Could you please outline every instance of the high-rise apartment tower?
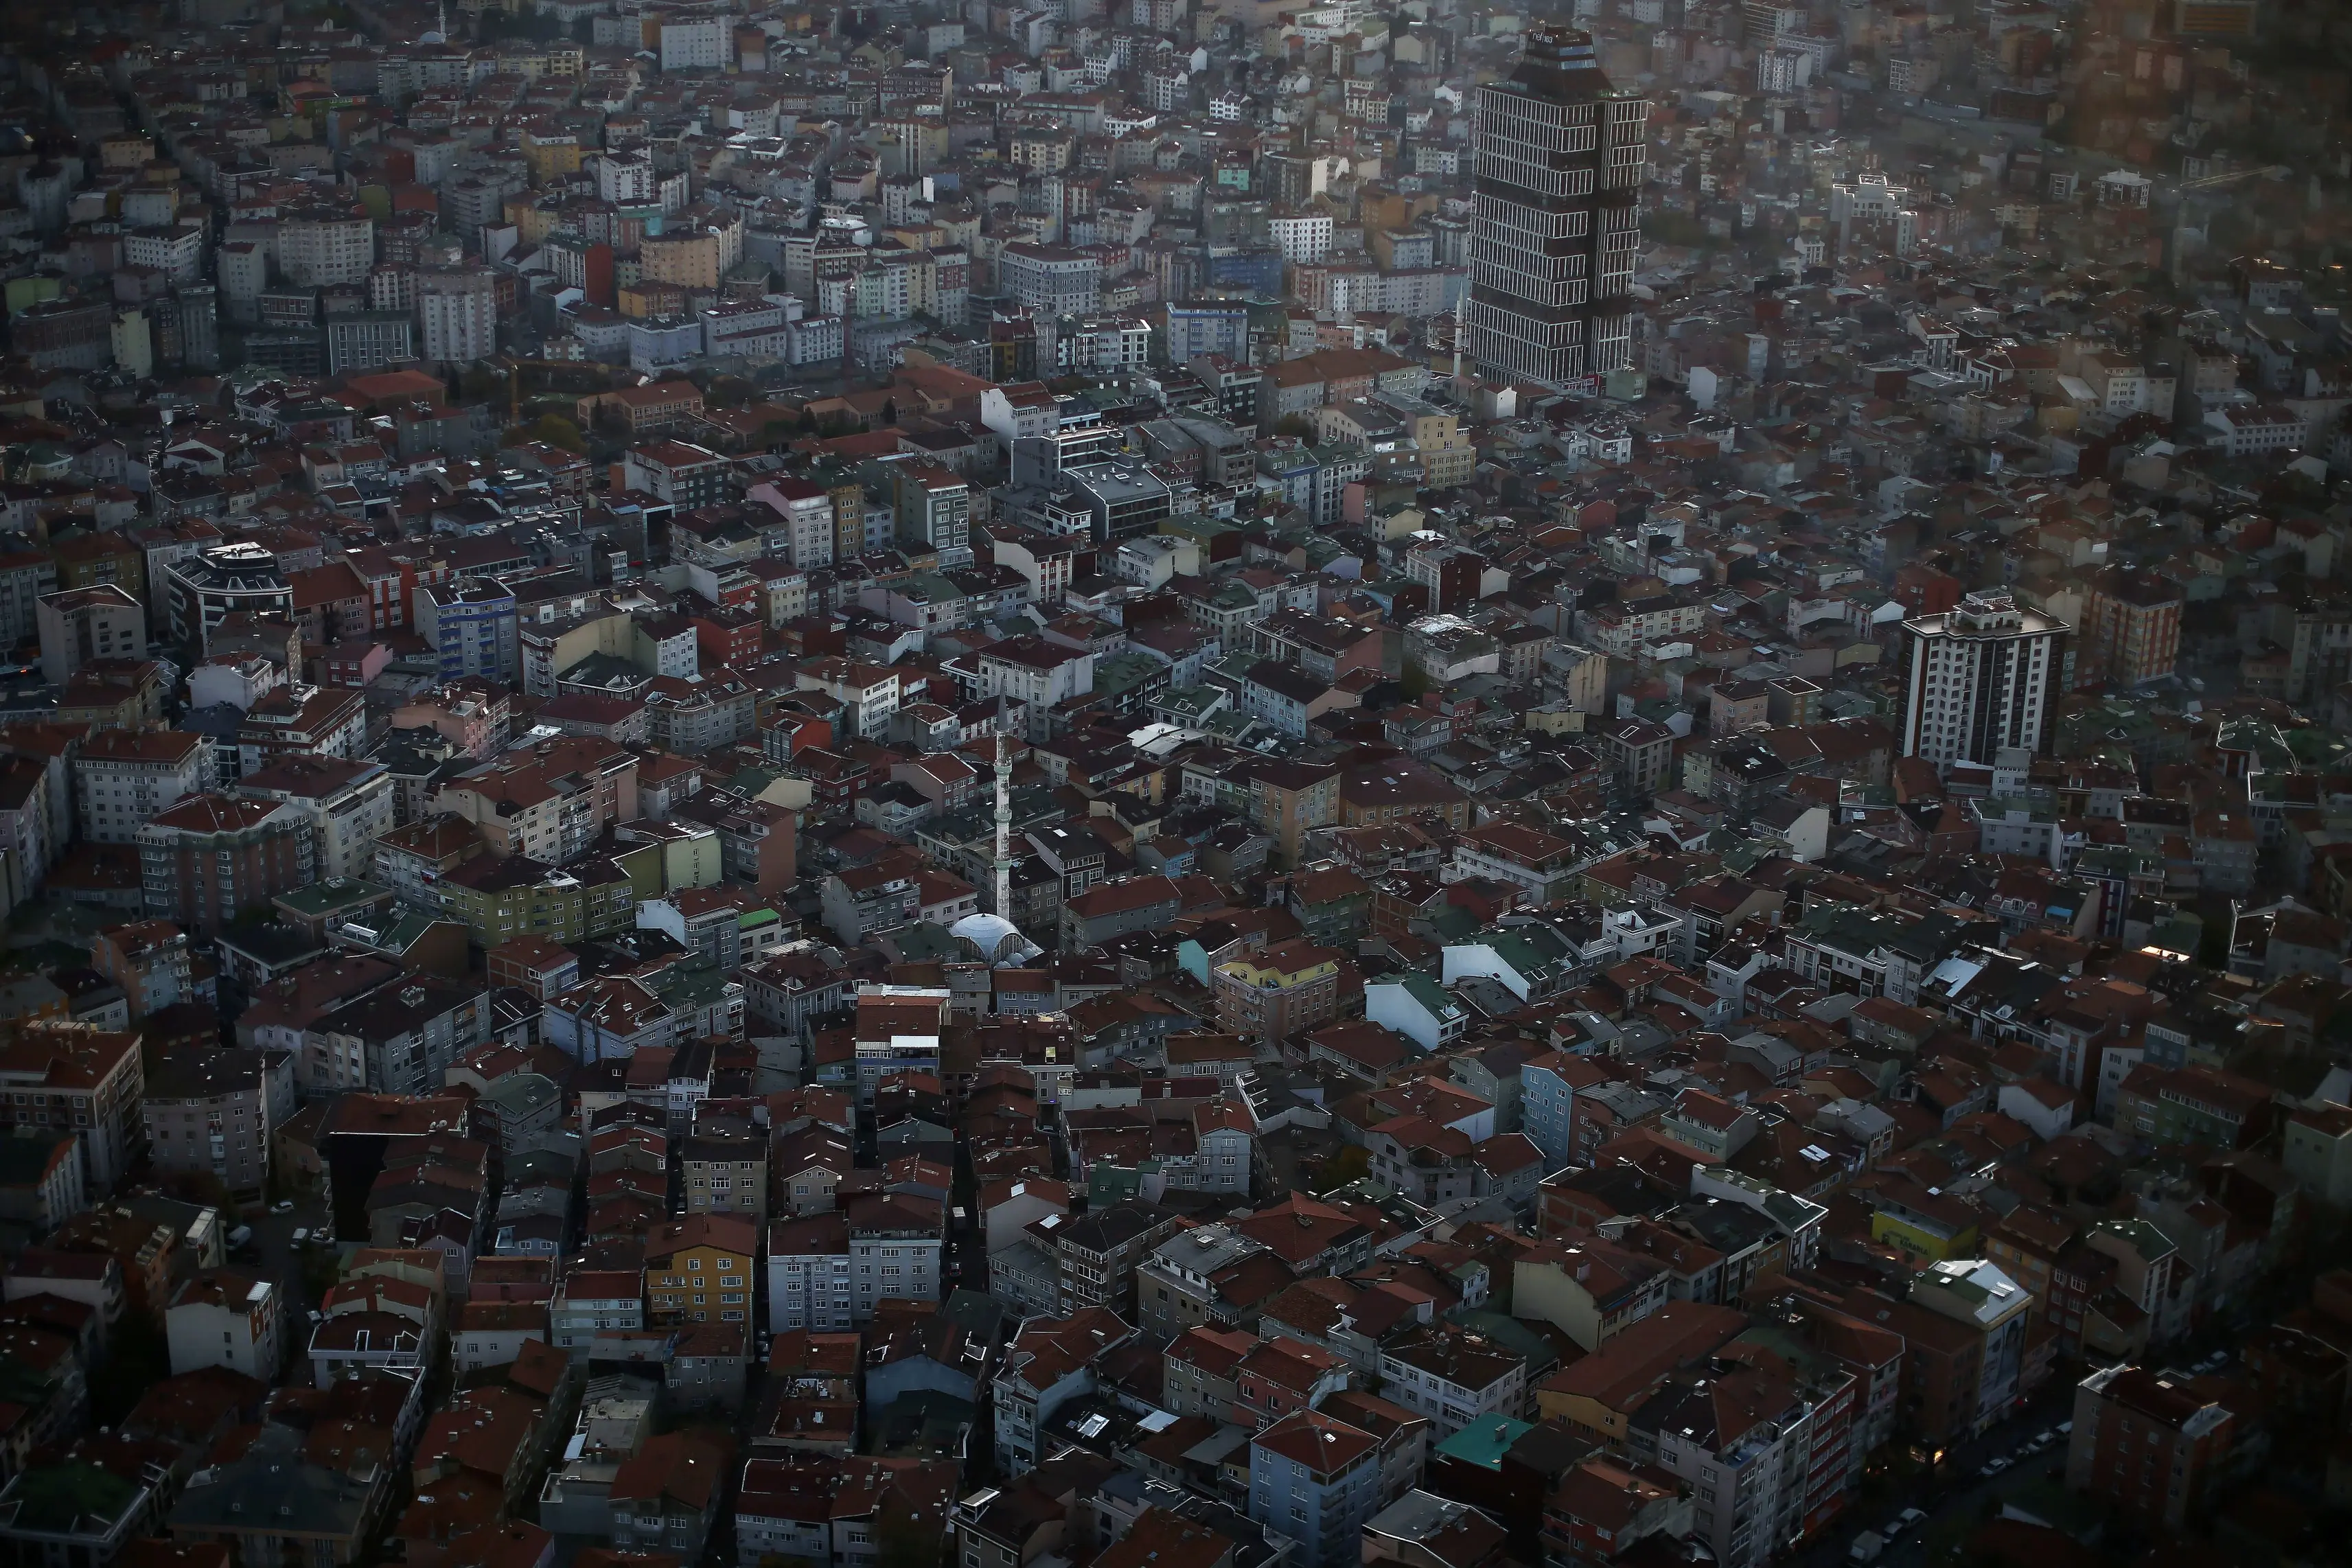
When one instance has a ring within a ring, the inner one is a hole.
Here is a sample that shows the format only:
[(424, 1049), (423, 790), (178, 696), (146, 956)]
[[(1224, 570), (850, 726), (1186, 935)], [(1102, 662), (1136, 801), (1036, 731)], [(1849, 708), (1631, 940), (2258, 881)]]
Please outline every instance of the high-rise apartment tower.
[(1628, 305), (1641, 237), (1638, 200), (1645, 167), (1648, 100), (1613, 89), (1599, 68), (1591, 35), (1561, 26), (1530, 26), (1522, 60), (1508, 78), (1479, 87), (1475, 102), (1475, 175), (1466, 325), (1471, 357), (1483, 374), (1555, 385), (1624, 367), (1632, 359)]
[(2062, 652), (2068, 627), (2045, 615), (2021, 608), (2006, 591), (1969, 594), (1953, 612), (1907, 619), (1902, 624), (1905, 697), (1901, 753), (1928, 759), (1943, 774), (1958, 762), (1991, 765), (2004, 748), (2043, 752), (2062, 677)]

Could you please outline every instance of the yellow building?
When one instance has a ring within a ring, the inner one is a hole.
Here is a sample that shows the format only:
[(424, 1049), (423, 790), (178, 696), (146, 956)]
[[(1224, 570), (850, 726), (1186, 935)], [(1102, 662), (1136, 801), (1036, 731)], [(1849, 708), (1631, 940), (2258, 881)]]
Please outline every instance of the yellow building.
[(750, 1322), (758, 1239), (757, 1225), (750, 1219), (706, 1213), (660, 1226), (647, 1235), (645, 1257), (645, 1296), (647, 1324), (656, 1326), (709, 1321)]
[(543, 137), (526, 130), (521, 134), (520, 141), (531, 184), (541, 187), (553, 180), (578, 174), (582, 168), (583, 153), (578, 136), (572, 132), (551, 133)]
[(1895, 1190), (1880, 1190), (1872, 1221), (1872, 1239), (1919, 1262), (1939, 1262), (1975, 1256), (1980, 1234), (1976, 1213), (1971, 1207), (1915, 1185), (1906, 1185)]
[(717, 290), (722, 274), (721, 251), (719, 234), (709, 230), (695, 230), (682, 233), (647, 236), (641, 244), (639, 260), (643, 278), (649, 282), (667, 283), (689, 289)]

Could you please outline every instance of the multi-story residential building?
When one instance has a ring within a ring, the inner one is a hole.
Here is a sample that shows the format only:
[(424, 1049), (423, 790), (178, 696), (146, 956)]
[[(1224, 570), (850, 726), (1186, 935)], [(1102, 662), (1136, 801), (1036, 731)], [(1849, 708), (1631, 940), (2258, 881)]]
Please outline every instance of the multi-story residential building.
[(1047, 1232), (1058, 1260), (1062, 1310), (1066, 1315), (1093, 1307), (1108, 1308), (1128, 1317), (1134, 1308), (1137, 1265), (1177, 1229), (1178, 1215), (1139, 1200), (1129, 1200), (1057, 1223)]
[(422, 268), (415, 278), (415, 300), (421, 329), (421, 355), (429, 363), (465, 365), (496, 353), (498, 277), (488, 268), (476, 267)]
[(854, 1315), (856, 1321), (869, 1321), (885, 1300), (935, 1302), (942, 1299), (945, 1239), (945, 1207), (937, 1200), (912, 1193), (883, 1193), (852, 1196), (844, 1206), (855, 1290)]
[(645, 1328), (644, 1276), (631, 1269), (574, 1269), (565, 1273), (551, 1301), (549, 1320), (550, 1342), (576, 1360), (584, 1363), (595, 1340), (604, 1335), (626, 1335)]
[(686, 442), (667, 440), (627, 448), (623, 466), (623, 482), (628, 489), (641, 490), (681, 510), (717, 504), (732, 498), (732, 465), (721, 455)]
[(279, 213), (276, 234), (278, 265), (288, 282), (304, 289), (364, 283), (375, 261), (373, 220), (362, 208), (312, 205)]
[(1342, 964), (1337, 952), (1300, 939), (1221, 963), (1211, 974), (1221, 1028), (1255, 1039), (1276, 1044), (1328, 1023), (1339, 1016)]
[(567, 736), (511, 752), (445, 784), (435, 798), (437, 808), (476, 824), (493, 856), (524, 858), (551, 865), (564, 865), (585, 854), (606, 829), (637, 818), (637, 758), (624, 747), (593, 736)]
[(215, 780), (215, 747), (208, 737), (192, 731), (155, 730), (105, 730), (88, 736), (72, 760), (77, 815), (83, 837), (100, 844), (133, 843), (142, 826), (182, 801), (210, 787)]
[(491, 950), (522, 935), (562, 944), (605, 937), (634, 929), (635, 888), (628, 873), (609, 858), (597, 857), (565, 869), (520, 856), (505, 858), (485, 855), (436, 870), (419, 908), (466, 925), (475, 944)]
[(775, 513), (780, 522), (773, 529), (761, 525), (768, 554), (782, 556), (803, 571), (831, 564), (835, 559), (835, 521), (830, 492), (823, 486), (799, 479), (780, 477), (752, 487), (745, 499)]
[(2083, 622), (2075, 650), (2074, 680), (2077, 687), (2095, 686), (2105, 681), (2126, 688), (2171, 675), (2178, 662), (2181, 616), (2185, 606), (2185, 591), (2170, 579), (2155, 573), (2111, 565), (2091, 578), (2083, 595)]
[(1240, 1321), (1234, 1305), (1223, 1295), (1221, 1283), (1239, 1264), (1265, 1251), (1260, 1244), (1223, 1226), (1210, 1225), (1178, 1231), (1164, 1239), (1136, 1267), (1136, 1291), (1139, 1322), (1144, 1333), (1160, 1338), (1181, 1333), (1195, 1326), (1230, 1327)]
[(1059, 247), (1017, 241), (1003, 246), (996, 258), (999, 288), (1017, 303), (1049, 320), (1066, 314), (1087, 314), (1097, 310), (1100, 302), (1100, 262), (1094, 254)]
[(131, 1021), (136, 1022), (161, 1009), (194, 997), (191, 983), (192, 965), (186, 934), (169, 921), (142, 921), (101, 930), (92, 941), (92, 967), (122, 988)]
[(842, 1212), (807, 1213), (769, 1225), (767, 1237), (767, 1328), (772, 1334), (803, 1330), (813, 1332), (852, 1331), (856, 1321), (847, 1215)]
[(1974, 1339), (1963, 1360), (1976, 1370), (1974, 1388), (1956, 1388), (1953, 1412), (1962, 1431), (1982, 1431), (2000, 1419), (2019, 1394), (2025, 1368), (2027, 1335), (2032, 1313), (2032, 1295), (1990, 1261), (1979, 1258), (1934, 1263), (1914, 1279), (1907, 1300), (1966, 1329)]
[(1381, 1442), (1374, 1435), (1315, 1410), (1295, 1412), (1257, 1434), (1250, 1440), (1248, 1515), (1264, 1528), (1299, 1542), (1302, 1562), (1313, 1568), (1337, 1568), (1358, 1561), (1362, 1527), (1381, 1506)]
[(768, 1194), (767, 1139), (750, 1126), (703, 1125), (699, 1121), (679, 1145), (688, 1214), (725, 1214), (749, 1218), (758, 1225), (765, 1225)]
[(243, 541), (210, 546), (167, 562), (158, 595), (168, 604), (168, 630), (174, 641), (194, 641), (209, 652), (211, 634), (227, 616), (242, 612), (270, 618), (293, 619), (293, 592), (273, 552), (257, 542)]
[(658, 1226), (646, 1239), (645, 1300), (647, 1321), (655, 1325), (704, 1322), (750, 1322), (753, 1298), (752, 1270), (756, 1264), (760, 1237), (756, 1225), (745, 1218), (711, 1213)]
[(42, 676), (47, 683), (62, 686), (72, 673), (96, 659), (143, 658), (147, 644), (146, 608), (129, 590), (115, 583), (45, 594), (37, 600), (35, 615), (41, 647)]
[(1576, 1098), (1580, 1090), (1590, 1090), (1612, 1081), (1598, 1066), (1569, 1052), (1553, 1052), (1521, 1065), (1520, 1130), (1542, 1152), (1547, 1173), (1577, 1163), (1574, 1142)]
[(488, 990), (475, 982), (449, 980), (432, 974), (412, 974), (403, 982), (339, 1002), (311, 1021), (295, 1067), (296, 1078), (307, 1096), (357, 1090), (393, 1094), (422, 1095), (440, 1086), (448, 1068), (468, 1051), (490, 1040), (492, 1016)]
[(1990, 767), (2001, 751), (2044, 752), (2062, 676), (2062, 656), (2067, 627), (2038, 611), (2021, 608), (2008, 593), (1987, 591), (1969, 595), (1951, 612), (1906, 619), (1903, 624), (1903, 711), (1900, 753), (1927, 759), (1945, 773), (1957, 763)]
[(137, 830), (144, 905), (149, 916), (173, 921), (195, 936), (213, 938), (247, 911), (267, 907), (274, 896), (309, 887), (318, 880), (315, 837), (308, 812), (292, 803), (196, 794), (156, 816)]
[(893, 468), (897, 538), (904, 544), (937, 551), (943, 565), (963, 565), (971, 561), (970, 537), (971, 486), (963, 478), (945, 468), (928, 464), (902, 463)]
[(1091, 1306), (1062, 1318), (1034, 1317), (1026, 1321), (1006, 1352), (991, 1385), (997, 1468), (1001, 1474), (1018, 1475), (1034, 1468), (1042, 1458), (1041, 1436), (1045, 1424), (1063, 1405), (1096, 1391), (1096, 1363), (1133, 1340), (1134, 1331), (1115, 1312)]
[(1849, 1479), (1855, 1380), (1833, 1366), (1816, 1377), (1787, 1375), (1743, 1365), (1713, 1375), (1694, 1372), (1675, 1374), (1632, 1415), (1627, 1446), (1637, 1458), (1683, 1479), (1695, 1495), (1694, 1532), (1727, 1568), (1759, 1568), (1789, 1544), (1809, 1538), (1842, 1507)]
[(443, 680), (472, 677), (512, 687), (520, 676), (520, 626), (514, 593), (488, 578), (466, 577), (437, 584), (418, 585), (412, 596), (415, 628), (435, 651)]
[(2266, 1133), (2274, 1112), (2272, 1093), (2265, 1084), (2219, 1069), (2199, 1067), (2167, 1068), (2143, 1064), (2131, 1067), (2121, 1081), (2115, 1100), (2115, 1126), (2158, 1146), (2192, 1143), (2225, 1149), (2245, 1148)]
[(239, 780), (236, 793), (240, 797), (290, 805), (308, 819), (313, 837), (316, 868), (321, 880), (363, 878), (373, 868), (377, 837), (394, 826), (394, 786), (390, 772), (383, 763), (298, 754), (283, 757)]
[(1645, 1468), (1596, 1457), (1573, 1467), (1545, 1502), (1542, 1540), (1546, 1561), (1570, 1568), (1603, 1568), (1653, 1538), (1685, 1540), (1696, 1523), (1690, 1491), (1666, 1484)]
[(2177, 1532), (2199, 1519), (2210, 1500), (2210, 1483), (2233, 1447), (2237, 1419), (2230, 1408), (2172, 1375), (2122, 1363), (2098, 1369), (2076, 1386), (2065, 1476), (2070, 1490), (2094, 1496), (2150, 1529)]
[(78, 1023), (46, 1019), (18, 1021), (16, 1037), (0, 1052), (0, 1121), (26, 1129), (70, 1126), (78, 1135), (87, 1185), (95, 1192), (111, 1192), (143, 1144), (141, 1110), (145, 1083), (138, 1037)]
[(1438, 1436), (1451, 1436), (1482, 1416), (1521, 1417), (1529, 1398), (1525, 1358), (1485, 1334), (1447, 1324), (1431, 1324), (1380, 1349), (1380, 1375), (1387, 1398), (1429, 1419)]
[(203, 1271), (180, 1283), (164, 1315), (170, 1363), (174, 1376), (201, 1367), (220, 1366), (268, 1384), (275, 1381), (282, 1370), (287, 1349), (281, 1292), (271, 1281), (226, 1268)]
[(141, 1116), (151, 1160), (158, 1171), (188, 1177), (211, 1177), (233, 1195), (248, 1196), (262, 1194), (268, 1185), (272, 1133), (277, 1117), (291, 1113), (293, 1096), (292, 1063), (283, 1054), (229, 1048), (209, 1052), (174, 1052), (159, 1060), (148, 1080)]

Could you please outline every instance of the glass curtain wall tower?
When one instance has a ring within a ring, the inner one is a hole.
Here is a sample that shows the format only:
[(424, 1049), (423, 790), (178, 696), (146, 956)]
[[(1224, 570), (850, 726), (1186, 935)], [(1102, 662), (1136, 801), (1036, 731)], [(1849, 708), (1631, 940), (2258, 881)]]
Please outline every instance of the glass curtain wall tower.
[(1641, 237), (1639, 196), (1645, 172), (1648, 100), (1613, 89), (1599, 68), (1590, 34), (1560, 26), (1531, 26), (1523, 58), (1508, 78), (1479, 87), (1475, 100), (1475, 195), (1465, 324), (1471, 358), (1481, 374), (1555, 386), (1625, 367), (1632, 361), (1628, 306)]

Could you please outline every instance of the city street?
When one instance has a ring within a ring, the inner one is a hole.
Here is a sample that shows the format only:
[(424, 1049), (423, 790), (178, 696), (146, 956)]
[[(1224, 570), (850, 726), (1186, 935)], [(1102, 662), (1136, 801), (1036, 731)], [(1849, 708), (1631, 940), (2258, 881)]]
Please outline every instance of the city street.
[(244, 1209), (242, 1222), (253, 1231), (247, 1253), (231, 1252), (229, 1266), (245, 1268), (276, 1284), (283, 1294), (289, 1341), (298, 1357), (309, 1336), (309, 1312), (317, 1306), (304, 1281), (304, 1260), (320, 1254), (315, 1249), (297, 1248), (291, 1238), (296, 1228), (306, 1228), (315, 1234), (320, 1226), (331, 1225), (325, 1205), (316, 1198), (299, 1200), (289, 1213), (274, 1214), (258, 1203)]
[[(2032, 1437), (2070, 1419), (2073, 1394), (2072, 1381), (2057, 1378), (2032, 1405), (1981, 1436), (1946, 1451), (1943, 1461), (1903, 1495), (1887, 1495), (1885, 1489), (1874, 1489), (1870, 1500), (1853, 1506), (1830, 1528), (1824, 1538), (1788, 1559), (1801, 1568), (1826, 1568), (1847, 1562), (1852, 1542), (1865, 1531), (1881, 1531), (1906, 1508), (1923, 1509), (1927, 1517), (1916, 1521), (1875, 1560), (1880, 1568), (1918, 1568), (1931, 1561), (1930, 1551), (1958, 1542), (1983, 1515), (1988, 1501), (2011, 1501), (2052, 1480), (2063, 1480), (2066, 1447), (2063, 1436), (2038, 1455), (2019, 1457)], [(1990, 1480), (1979, 1473), (1996, 1456), (2012, 1458), (2012, 1464)]]

